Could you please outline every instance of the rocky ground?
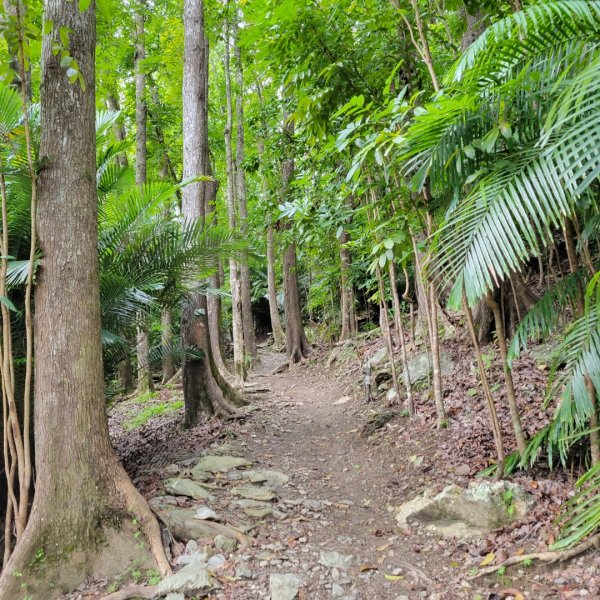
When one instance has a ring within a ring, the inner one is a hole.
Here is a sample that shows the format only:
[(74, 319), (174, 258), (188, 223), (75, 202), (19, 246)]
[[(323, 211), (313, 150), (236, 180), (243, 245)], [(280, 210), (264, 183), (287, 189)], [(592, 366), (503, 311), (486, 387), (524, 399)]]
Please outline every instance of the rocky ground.
[[(211, 423), (184, 433), (179, 430), (179, 411), (160, 416), (133, 432), (124, 427), (132, 412), (131, 404), (116, 405), (110, 416), (115, 444), (128, 469), (169, 531), (167, 541), (177, 573), (151, 589), (153, 596), (179, 600), (185, 597), (240, 600), (315, 600), (335, 598), (353, 600), (482, 599), (567, 599), (600, 597), (600, 554), (597, 550), (560, 566), (517, 566), (490, 577), (472, 579), (482, 566), (502, 561), (506, 556), (545, 549), (557, 531), (550, 520), (569, 485), (558, 476), (540, 472), (517, 478), (519, 488), (500, 483), (500, 489), (472, 479), (485, 462), (486, 453), (456, 447), (480, 416), (475, 407), (467, 424), (451, 417), (448, 430), (436, 431), (425, 405), (426, 393), (419, 401), (419, 417), (411, 421), (397, 406), (386, 401), (365, 405), (360, 380), (361, 353), (375, 354), (377, 349), (368, 347), (337, 349), (338, 356), (317, 350), (309, 362), (273, 376), (272, 371), (284, 361), (283, 355), (263, 351), (261, 365), (252, 373), (249, 415), (243, 422)], [(446, 377), (455, 380), (454, 391), (467, 385), (455, 371), (461, 366), (450, 350)], [(73, 598), (103, 597), (109, 588), (87, 584)], [(177, 402), (177, 389), (163, 391), (163, 400)], [(156, 585), (156, 576), (145, 582)]]

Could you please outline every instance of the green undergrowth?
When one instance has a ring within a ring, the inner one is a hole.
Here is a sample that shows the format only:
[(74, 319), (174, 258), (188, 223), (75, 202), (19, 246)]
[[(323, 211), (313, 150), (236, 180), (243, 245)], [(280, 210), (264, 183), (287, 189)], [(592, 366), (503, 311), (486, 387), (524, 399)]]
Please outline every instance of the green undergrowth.
[(146, 424), (152, 418), (177, 411), (183, 407), (183, 401), (181, 400), (172, 401), (171, 399), (157, 404), (152, 404), (144, 408), (125, 423), (125, 429), (130, 430), (136, 429)]

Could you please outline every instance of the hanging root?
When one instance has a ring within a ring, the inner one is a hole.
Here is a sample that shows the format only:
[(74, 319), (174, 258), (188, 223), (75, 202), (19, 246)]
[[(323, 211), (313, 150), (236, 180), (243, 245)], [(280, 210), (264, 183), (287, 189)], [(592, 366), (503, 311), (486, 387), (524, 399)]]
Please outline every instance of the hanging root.
[(170, 575), (172, 571), (163, 546), (160, 528), (159, 524), (146, 501), (123, 471), (123, 475), (118, 478), (117, 486), (123, 497), (126, 503), (127, 508), (138, 521), (142, 531), (148, 542), (150, 551), (155, 561), (162, 576)]
[(495, 572), (502, 568), (529, 561), (537, 560), (551, 564), (557, 562), (563, 562), (581, 554), (589, 549), (593, 547), (600, 547), (600, 533), (593, 536), (584, 542), (567, 551), (551, 551), (513, 556), (507, 559), (499, 564), (481, 569), (477, 574), (467, 579), (472, 580)]

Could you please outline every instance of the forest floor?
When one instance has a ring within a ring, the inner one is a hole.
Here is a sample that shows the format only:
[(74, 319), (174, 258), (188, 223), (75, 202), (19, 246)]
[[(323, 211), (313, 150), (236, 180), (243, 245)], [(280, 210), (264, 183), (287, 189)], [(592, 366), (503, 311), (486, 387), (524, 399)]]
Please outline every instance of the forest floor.
[[(450, 417), (448, 429), (437, 431), (426, 390), (417, 398), (418, 418), (410, 419), (384, 399), (366, 405), (361, 385), (363, 356), (374, 354), (378, 341), (352, 346), (327, 366), (330, 349), (317, 349), (308, 361), (276, 375), (271, 373), (285, 361), (284, 356), (262, 349), (260, 365), (253, 371), (249, 384), (263, 392), (251, 394), (252, 409), (245, 421), (214, 421), (185, 432), (180, 430), (181, 405), (176, 386), (164, 390), (145, 403), (126, 401), (114, 406), (109, 416), (114, 443), (134, 481), (149, 499), (163, 495), (163, 481), (179, 469), (184, 470), (205, 454), (218, 454), (220, 445), (251, 462), (253, 469), (273, 469), (290, 477), (287, 483), (274, 491), (273, 510), (277, 518), (258, 519), (245, 527), (254, 544), (223, 553), (224, 559), (214, 575), (221, 586), (206, 597), (218, 600), (252, 600), (267, 598), (371, 600), (532, 599), (570, 599), (600, 597), (600, 550), (593, 551), (562, 565), (512, 566), (503, 573), (471, 580), (481, 563), (499, 562), (510, 555), (546, 549), (556, 536), (555, 516), (572, 483), (564, 472), (539, 471), (513, 478), (536, 499), (529, 517), (490, 534), (467, 539), (443, 539), (418, 525), (398, 526), (396, 508), (428, 489), (439, 491), (452, 482), (465, 488), (491, 455), (491, 442), (486, 433), (485, 415), (471, 390), (475, 379), (461, 380), (461, 362), (473, 359), (457, 356), (459, 345), (447, 347), (455, 362), (451, 390), (446, 399)], [(228, 523), (235, 525), (250, 520), (231, 504), (236, 479), (245, 477), (243, 471), (234, 476), (216, 475), (214, 503), (207, 502)], [(84, 584), (72, 598), (101, 597), (108, 583)], [(283, 581), (289, 594), (297, 590), (297, 596), (271, 594), (272, 574), (296, 575)], [(374, 416), (395, 409), (398, 413), (380, 429), (364, 430)], [(172, 543), (173, 559), (197, 551), (197, 544)], [(533, 370), (520, 384), (525, 398), (532, 396), (528, 386), (540, 387)], [(534, 428), (545, 416), (533, 411), (528, 420), (524, 403), (525, 420)], [(178, 506), (195, 505), (193, 500), (177, 499)]]

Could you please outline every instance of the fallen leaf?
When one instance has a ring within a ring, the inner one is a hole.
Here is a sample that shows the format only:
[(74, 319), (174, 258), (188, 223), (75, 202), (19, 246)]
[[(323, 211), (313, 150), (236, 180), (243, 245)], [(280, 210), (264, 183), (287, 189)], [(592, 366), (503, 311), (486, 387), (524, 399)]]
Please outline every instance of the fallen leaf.
[(376, 551), (381, 552), (385, 551), (388, 548), (393, 544), (391, 543), (386, 543), (386, 544), (379, 546), (376, 549)]
[(359, 568), (361, 572), (365, 572), (369, 571), (378, 570), (378, 566), (377, 565), (369, 564), (364, 564), (359, 566)]
[(385, 573), (384, 576), (386, 580), (393, 581), (399, 581), (404, 579), (404, 576), (398, 575), (393, 575)]
[(490, 553), (486, 555), (484, 559), (481, 561), (479, 566), (482, 567), (486, 566), (492, 563), (494, 560), (496, 556), (494, 552), (490, 552)]

